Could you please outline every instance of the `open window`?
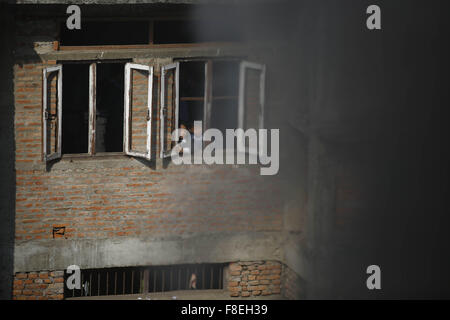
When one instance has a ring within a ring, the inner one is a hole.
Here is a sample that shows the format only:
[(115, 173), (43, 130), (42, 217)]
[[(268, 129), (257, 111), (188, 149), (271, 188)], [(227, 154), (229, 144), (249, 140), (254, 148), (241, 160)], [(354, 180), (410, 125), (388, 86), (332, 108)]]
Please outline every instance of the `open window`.
[(62, 112), (62, 135), (61, 139), (62, 149), (62, 155), (75, 156), (92, 156), (123, 152), (124, 142), (123, 132), (124, 126), (124, 62), (108, 61), (73, 61), (64, 63), (64, 78), (61, 83), (64, 88), (64, 96), (61, 103), (65, 106)]
[[(239, 90), (238, 113), (238, 127), (246, 131), (249, 129), (264, 129), (264, 101), (265, 79), (265, 66), (261, 64), (245, 61), (240, 62), (239, 77)], [(237, 135), (237, 141), (238, 151), (243, 152), (247, 152), (253, 154), (257, 154), (257, 150), (253, 148), (245, 146), (245, 136), (241, 135)], [(265, 146), (265, 142), (259, 139), (259, 144), (260, 152), (264, 151), (261, 148)]]
[(61, 157), (62, 133), (62, 65), (57, 65), (43, 69), (43, 159), (47, 162)]
[(178, 128), (179, 98), (179, 63), (178, 62), (167, 65), (161, 67), (161, 92), (160, 123), (160, 157), (163, 158), (170, 156), (172, 148), (178, 141), (172, 141), (171, 136), (173, 130)]
[(145, 158), (151, 160), (151, 129), (153, 74), (153, 67), (138, 64), (128, 63), (125, 66), (125, 87), (124, 96), (125, 110), (124, 114), (125, 118), (124, 151), (128, 155)]

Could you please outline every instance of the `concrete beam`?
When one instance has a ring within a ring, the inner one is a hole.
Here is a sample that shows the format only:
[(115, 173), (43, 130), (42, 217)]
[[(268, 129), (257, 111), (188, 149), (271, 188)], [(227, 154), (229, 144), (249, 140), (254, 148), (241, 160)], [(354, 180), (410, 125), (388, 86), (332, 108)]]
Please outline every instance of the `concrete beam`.
[(92, 239), (78, 240), (55, 239), (20, 243), (15, 245), (14, 262), (14, 272), (21, 272), (45, 270), (63, 270), (73, 263), (83, 269), (90, 268), (100, 268), (134, 266), (164, 265), (192, 263), (218, 263), (234, 261), (271, 260), (283, 261), (282, 248), (283, 236), (278, 232), (247, 233), (206, 234), (187, 237), (153, 238), (137, 238)]

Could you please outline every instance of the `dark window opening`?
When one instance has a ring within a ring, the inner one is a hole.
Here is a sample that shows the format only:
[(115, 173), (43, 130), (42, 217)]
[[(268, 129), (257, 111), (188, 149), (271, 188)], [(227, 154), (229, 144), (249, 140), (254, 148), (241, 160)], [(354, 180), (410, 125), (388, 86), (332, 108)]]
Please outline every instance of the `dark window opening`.
[(194, 121), (203, 121), (204, 113), (204, 102), (205, 80), (205, 62), (201, 61), (180, 62), (180, 76), (179, 80), (180, 90), (179, 115), (179, 126), (189, 130), (192, 133)]
[(236, 129), (238, 125), (237, 121), (238, 113), (239, 76), (239, 62), (235, 61), (214, 61), (212, 67), (212, 95), (211, 118), (211, 127), (216, 128), (225, 132), (225, 129)]
[(65, 64), (63, 72), (63, 95), (62, 138), (62, 154), (88, 153), (88, 135), (89, 101), (89, 64)]
[[(141, 267), (91, 269), (81, 270), (81, 289), (69, 289), (65, 284), (64, 291), (64, 295), (67, 299), (71, 297), (92, 296), (118, 295), (173, 291), (178, 290), (198, 290), (223, 289), (223, 274), (224, 264), (186, 264), (182, 265)], [(70, 274), (65, 273), (64, 279), (66, 284)]]
[(154, 44), (194, 43), (205, 42), (224, 42), (241, 41), (242, 32), (235, 21), (226, 23), (216, 23), (211, 20), (206, 21), (200, 20), (168, 20), (164, 21), (154, 21), (154, 38), (153, 40)]
[(130, 45), (149, 44), (149, 21), (82, 21), (82, 28), (78, 30), (76, 29), (71, 30), (66, 27), (66, 21), (64, 20), (60, 26), (60, 46), (66, 46), (111, 45)]
[(123, 117), (124, 107), (123, 103), (124, 91), (124, 64), (120, 63), (98, 63), (97, 68), (96, 109), (95, 149), (96, 153), (103, 152), (123, 152)]

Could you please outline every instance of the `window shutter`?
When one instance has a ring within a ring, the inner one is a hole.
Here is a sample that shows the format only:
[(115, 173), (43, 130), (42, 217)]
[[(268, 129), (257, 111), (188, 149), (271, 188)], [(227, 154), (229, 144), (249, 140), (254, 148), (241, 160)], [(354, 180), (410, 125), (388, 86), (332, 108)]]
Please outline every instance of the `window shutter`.
[[(238, 127), (245, 131), (252, 128), (257, 130), (264, 128), (264, 115), (265, 65), (246, 61), (240, 62), (239, 79), (238, 118)], [(245, 145), (244, 136), (238, 135), (237, 140), (238, 150), (241, 152), (248, 152), (253, 154), (257, 154), (257, 150), (246, 148)], [(260, 148), (265, 144), (261, 141), (259, 141)]]
[(125, 107), (124, 118), (124, 149), (126, 154), (132, 156), (145, 158), (151, 160), (151, 148), (152, 100), (153, 78), (153, 67), (138, 64), (128, 63), (125, 66), (125, 87), (124, 96)]
[(178, 141), (172, 141), (171, 137), (172, 131), (178, 128), (179, 93), (179, 62), (166, 65), (161, 67), (161, 95), (160, 99), (161, 103), (160, 110), (160, 157), (163, 158), (170, 156), (172, 148)]
[(62, 134), (62, 65), (57, 65), (43, 69), (43, 148), (43, 157), (44, 161), (48, 162), (52, 160), (61, 158)]

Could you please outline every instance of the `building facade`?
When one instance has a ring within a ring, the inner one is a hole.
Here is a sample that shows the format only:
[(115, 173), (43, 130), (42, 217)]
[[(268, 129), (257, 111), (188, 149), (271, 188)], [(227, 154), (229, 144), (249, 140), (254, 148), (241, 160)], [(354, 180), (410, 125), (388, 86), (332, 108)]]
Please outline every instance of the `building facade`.
[[(67, 4), (62, 1), (54, 4), (35, 3), (10, 5), (9, 25), (14, 29), (13, 80), (14, 86), (15, 212), (13, 280), (11, 291), (13, 299), (62, 299), (71, 297), (146, 293), (188, 289), (195, 285), (198, 290), (220, 290), (228, 297), (252, 297), (265, 296), (296, 298), (300, 296), (300, 277), (286, 261), (284, 248), (286, 239), (283, 193), (277, 176), (261, 176), (260, 165), (244, 164), (173, 164), (167, 157), (176, 141), (170, 141), (173, 128), (191, 128), (195, 121), (202, 121), (202, 129), (217, 128), (225, 133), (225, 128), (278, 128), (271, 117), (283, 99), (283, 91), (278, 89), (282, 70), (276, 70), (277, 48), (261, 41), (248, 41), (257, 28), (257, 21), (245, 21), (247, 13), (237, 16), (239, 6), (187, 4), (159, 4), (157, 0), (142, 4), (81, 4), (81, 30), (68, 28)], [(82, 287), (71, 291), (64, 285), (70, 265), (80, 266)]]

